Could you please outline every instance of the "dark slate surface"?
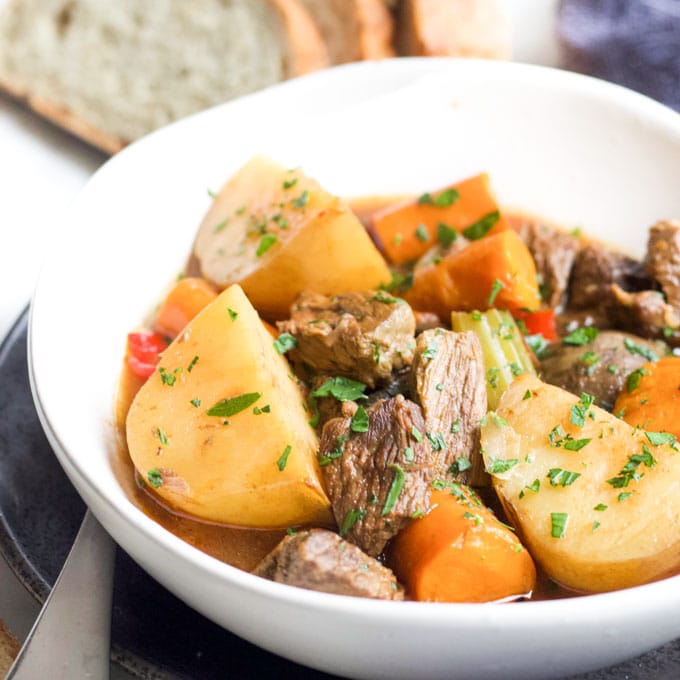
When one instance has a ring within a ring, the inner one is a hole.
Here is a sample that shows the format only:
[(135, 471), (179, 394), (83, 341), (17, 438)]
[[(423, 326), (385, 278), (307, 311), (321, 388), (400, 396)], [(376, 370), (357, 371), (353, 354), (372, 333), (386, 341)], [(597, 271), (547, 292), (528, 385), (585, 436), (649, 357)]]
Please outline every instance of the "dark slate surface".
[[(0, 348), (0, 550), (23, 583), (40, 601), (44, 600), (59, 571), (77, 531), (84, 512), (84, 505), (59, 466), (43, 434), (31, 399), (26, 362), (26, 317), (24, 313)], [(210, 680), (267, 678), (274, 680), (331, 680), (331, 676), (289, 662), (262, 650), (225, 631), (198, 614), (169, 593), (142, 570), (121, 549), (117, 551), (112, 630), (113, 658), (137, 677), (146, 680)], [(680, 678), (680, 640), (614, 668), (575, 677), (570, 680), (668, 680)]]

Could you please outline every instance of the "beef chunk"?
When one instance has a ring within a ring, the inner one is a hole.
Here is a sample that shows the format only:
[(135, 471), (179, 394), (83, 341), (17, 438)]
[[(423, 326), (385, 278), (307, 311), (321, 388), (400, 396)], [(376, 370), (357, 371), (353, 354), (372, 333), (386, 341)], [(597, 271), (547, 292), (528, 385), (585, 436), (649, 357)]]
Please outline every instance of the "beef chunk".
[(577, 395), (585, 392), (594, 396), (597, 404), (611, 410), (629, 374), (640, 367), (650, 359), (641, 354), (651, 352), (659, 357), (664, 351), (658, 345), (633, 335), (614, 331), (601, 331), (593, 341), (582, 346), (555, 345), (551, 347), (551, 355), (541, 362), (542, 380), (563, 388)]
[(680, 312), (680, 221), (673, 220), (659, 222), (650, 228), (645, 266), (647, 271), (652, 278), (657, 281), (666, 297), (666, 301), (671, 307)]
[(293, 363), (311, 368), (315, 372), (348, 377), (362, 382), (371, 387), (389, 378), (393, 370), (410, 364), (414, 346), (415, 319), (412, 311), (407, 303), (384, 292), (369, 291), (337, 295), (329, 297), (315, 293), (302, 293), (293, 306), (291, 319), (277, 324), (280, 331), (292, 334), (298, 343), (287, 355)]
[(643, 264), (623, 254), (610, 250), (601, 244), (590, 243), (579, 251), (575, 258), (571, 278), (568, 306), (571, 310), (602, 309), (606, 315), (612, 306), (616, 304), (612, 290), (613, 283), (628, 291), (639, 291), (653, 288), (652, 282), (645, 273)]
[(529, 222), (522, 225), (519, 232), (522, 239), (532, 254), (542, 288), (542, 297), (548, 305), (553, 308), (558, 306), (562, 302), (568, 287), (569, 278), (575, 257), (580, 247), (578, 239), (569, 234), (535, 222)]
[(352, 418), (335, 418), (324, 425), (320, 445), (319, 460), (336, 521), (343, 535), (372, 556), (380, 554), (388, 540), (410, 521), (413, 516), (429, 510), (430, 484), (433, 478), (432, 449), (425, 435), (425, 422), (419, 406), (398, 395), (390, 399), (379, 401), (367, 409), (368, 423), (366, 432), (352, 432)]
[(476, 335), (472, 332), (458, 333), (437, 329), (425, 331), (418, 336), (412, 369), (414, 391), (422, 407), (425, 419), (425, 427), (434, 449), (435, 473), (436, 478), (445, 478), (449, 470), (457, 481), (467, 481), (468, 475), (464, 472), (479, 455), (480, 422), (487, 410), (486, 378), (481, 345)]
[(616, 327), (635, 332), (647, 338), (664, 338), (672, 344), (677, 344), (677, 330), (680, 325), (680, 315), (678, 310), (666, 302), (661, 292), (652, 290), (629, 293), (614, 284), (611, 289), (619, 306), (609, 314)]
[(254, 570), (254, 574), (277, 582), (327, 593), (393, 600), (403, 600), (403, 592), (391, 570), (333, 532), (322, 529), (313, 529), (285, 537), (263, 560)]

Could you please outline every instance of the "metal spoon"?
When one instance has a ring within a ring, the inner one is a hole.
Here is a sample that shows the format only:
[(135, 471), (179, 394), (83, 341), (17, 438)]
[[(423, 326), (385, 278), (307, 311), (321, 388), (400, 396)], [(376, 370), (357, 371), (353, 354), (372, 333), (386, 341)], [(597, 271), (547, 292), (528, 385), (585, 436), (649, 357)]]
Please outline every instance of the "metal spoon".
[(6, 678), (10, 680), (35, 680), (40, 677), (61, 680), (85, 679), (106, 680), (110, 672), (110, 627), (115, 544), (88, 509), (64, 565), (54, 586)]

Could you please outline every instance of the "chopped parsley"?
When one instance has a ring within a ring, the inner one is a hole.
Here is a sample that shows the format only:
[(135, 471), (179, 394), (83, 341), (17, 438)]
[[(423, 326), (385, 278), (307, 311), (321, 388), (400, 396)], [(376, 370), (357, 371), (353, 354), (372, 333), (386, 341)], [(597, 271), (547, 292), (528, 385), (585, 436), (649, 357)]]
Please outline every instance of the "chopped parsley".
[(624, 347), (632, 354), (641, 356), (651, 362), (655, 362), (659, 360), (659, 356), (651, 349), (636, 343), (626, 336), (624, 339)]
[(199, 359), (199, 355), (195, 355), (192, 359), (187, 368), (187, 372), (191, 372), (197, 363)]
[(501, 474), (506, 472), (512, 468), (519, 463), (519, 459), (492, 459), (490, 466), (486, 469), (491, 474)]
[(294, 200), (293, 204), (295, 208), (299, 209), (304, 208), (308, 204), (309, 200), (309, 191), (305, 190)]
[(626, 380), (626, 386), (628, 393), (632, 392), (639, 386), (642, 376), (648, 374), (647, 370), (642, 367), (634, 371), (629, 374)]
[(331, 396), (340, 401), (347, 401), (367, 398), (364, 392), (366, 385), (360, 382), (349, 379), (341, 376), (337, 376), (326, 381), (318, 388), (312, 392), (312, 396), (317, 397), (324, 397)]
[(270, 249), (278, 240), (276, 236), (272, 234), (266, 234), (262, 236), (256, 252), (256, 256), (260, 257)]
[(357, 409), (351, 420), (350, 428), (353, 432), (362, 433), (368, 431), (369, 423), (369, 418), (366, 410), (360, 405)]
[(594, 402), (594, 396), (583, 392), (579, 402), (571, 407), (570, 414), (570, 422), (579, 427), (583, 427), (585, 424), (585, 418), (587, 417), (588, 411)]
[(291, 445), (287, 445), (281, 454), (279, 458), (276, 463), (279, 471), (283, 471), (285, 468), (290, 454), (292, 449)]
[(676, 442), (676, 438), (673, 434), (666, 432), (652, 432), (646, 431), (645, 435), (649, 442), (654, 446), (658, 446), (666, 444), (673, 446)]
[(411, 433), (412, 435), (416, 440), (419, 443), (423, 441), (423, 438), (421, 433), (415, 425), (413, 425), (411, 429)]
[(461, 456), (453, 461), (448, 470), (450, 472), (454, 474), (462, 472), (469, 469), (473, 465), (468, 458)]
[(278, 354), (283, 355), (287, 352), (293, 349), (297, 346), (297, 340), (294, 336), (289, 333), (283, 333), (280, 334), (276, 340), (274, 341), (273, 345)]
[(642, 448), (642, 453), (632, 454), (617, 476), (606, 480), (608, 484), (615, 488), (624, 488), (628, 486), (631, 481), (638, 481), (642, 476), (637, 469), (642, 464), (649, 468), (654, 468), (657, 462), (647, 446), (643, 443)]
[(366, 514), (366, 510), (360, 509), (352, 508), (346, 514), (339, 532), (340, 536), (344, 536), (347, 532), (351, 530), (357, 522), (364, 518)]
[(604, 504), (601, 503), (595, 506), (594, 506), (593, 510), (600, 512), (607, 510), (608, 506), (605, 504)]
[(565, 535), (569, 517), (568, 513), (558, 512), (550, 512), (551, 524), (551, 537), (556, 538), (563, 538)]
[(389, 464), (388, 469), (394, 469), (394, 477), (381, 512), (381, 516), (386, 516), (391, 512), (399, 497), (403, 488), (405, 481), (405, 474), (402, 468), (397, 464)]
[(158, 468), (151, 468), (147, 473), (147, 479), (150, 485), (155, 489), (159, 488), (163, 482), (162, 474)]
[(422, 223), (417, 226), (415, 231), (415, 235), (418, 240), (422, 242), (427, 242), (430, 238), (430, 236), (426, 226)]
[(459, 200), (460, 194), (458, 190), (452, 187), (441, 191), (435, 198), (428, 192), (421, 195), (418, 199), (418, 204), (423, 204), (434, 205), (438, 207), (449, 207)]
[(422, 357), (427, 359), (431, 359), (435, 358), (438, 348), (438, 344), (433, 340), (428, 343), (426, 350), (422, 352)]
[(551, 486), (560, 486), (565, 487), (570, 485), (582, 475), (579, 473), (559, 468), (551, 468), (547, 475)]
[(493, 283), (491, 292), (487, 302), (489, 307), (493, 306), (495, 300), (498, 294), (504, 286), (503, 282), (500, 279), (496, 278)]
[(158, 371), (159, 371), (160, 376), (162, 384), (170, 386), (174, 385), (176, 381), (176, 377), (173, 373), (169, 373), (164, 367), (159, 367)]
[(159, 427), (158, 426), (157, 431), (157, 432), (161, 445), (168, 445), (169, 441), (166, 435), (163, 430)]
[(441, 451), (447, 449), (446, 443), (441, 432), (437, 432), (433, 433), (427, 432), (426, 436), (430, 444), (433, 451)]
[(201, 405), (201, 401), (199, 398), (195, 398), (190, 401), (190, 403), (196, 408), (197, 408)]
[(527, 400), (533, 397), (533, 394), (531, 390), (529, 389), (528, 388), (524, 394), (523, 399), (523, 400)]
[(404, 459), (405, 461), (410, 463), (414, 461), (415, 459), (414, 451), (412, 447), (406, 447), (404, 450)]
[(458, 236), (457, 231), (444, 223), (440, 222), (437, 226), (437, 238), (442, 247), (448, 248), (457, 240)]
[(248, 408), (256, 402), (262, 395), (257, 391), (252, 393), (245, 393), (234, 397), (221, 400), (216, 403), (207, 411), (207, 415), (221, 417), (230, 417)]
[(485, 236), (500, 220), (500, 212), (496, 210), (487, 214), (480, 219), (469, 226), (462, 230), (462, 234), (467, 238), (471, 240), (477, 240)]
[(578, 328), (573, 331), (568, 335), (564, 337), (562, 341), (564, 345), (581, 346), (588, 344), (594, 341), (600, 331), (595, 327), (587, 326)]
[(298, 181), (298, 177), (294, 177), (288, 180), (284, 180), (282, 185), (284, 190), (290, 189), (296, 185)]
[(543, 359), (549, 356), (549, 343), (541, 333), (535, 333), (537, 334), (528, 335), (524, 338), (526, 343), (538, 359)]
[(258, 415), (264, 413), (266, 414), (271, 412), (271, 408), (269, 404), (268, 404), (260, 408), (261, 407), (257, 407), (257, 406), (253, 408), (253, 414)]
[(236, 320), (238, 316), (238, 312), (230, 308), (227, 309), (228, 313), (231, 320), (231, 321), (235, 321)]

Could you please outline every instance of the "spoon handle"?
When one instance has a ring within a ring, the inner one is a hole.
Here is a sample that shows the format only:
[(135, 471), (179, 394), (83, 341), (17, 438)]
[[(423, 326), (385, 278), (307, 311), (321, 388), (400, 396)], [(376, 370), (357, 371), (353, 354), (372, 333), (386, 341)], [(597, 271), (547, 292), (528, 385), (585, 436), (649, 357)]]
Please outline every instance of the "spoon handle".
[(53, 588), (7, 676), (7, 680), (34, 680), (38, 678), (50, 678), (56, 680), (87, 679), (100, 680), (109, 678), (111, 603), (112, 599), (115, 544), (88, 509), (65, 563)]

